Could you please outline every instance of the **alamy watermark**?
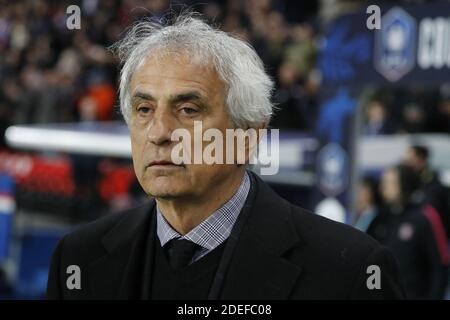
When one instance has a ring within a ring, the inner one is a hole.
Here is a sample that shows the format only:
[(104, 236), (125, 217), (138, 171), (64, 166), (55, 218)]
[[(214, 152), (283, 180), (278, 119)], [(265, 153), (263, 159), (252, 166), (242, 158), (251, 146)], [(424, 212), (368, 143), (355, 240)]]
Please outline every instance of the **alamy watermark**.
[(71, 5), (66, 8), (66, 13), (68, 16), (66, 22), (66, 27), (70, 30), (80, 30), (81, 28), (81, 10), (79, 6), (75, 5)]
[(202, 121), (194, 121), (193, 137), (190, 131), (184, 128), (175, 129), (172, 133), (171, 137), (171, 141), (179, 142), (173, 148), (171, 152), (171, 160), (175, 165), (198, 164), (244, 164), (259, 165), (260, 175), (273, 175), (277, 173), (279, 169), (279, 129), (258, 129), (251, 128), (245, 129), (226, 129), (225, 134), (217, 128), (209, 128), (203, 131)]
[(370, 30), (380, 30), (381, 28), (381, 10), (379, 6), (377, 5), (371, 5), (367, 7), (366, 12), (366, 13), (371, 15), (366, 19), (366, 27)]
[(368, 274), (369, 275), (366, 281), (366, 285), (369, 290), (380, 290), (381, 288), (381, 270), (379, 266), (377, 265), (369, 265), (366, 270), (366, 274)]
[(81, 270), (79, 266), (77, 265), (71, 265), (67, 267), (66, 272), (69, 276), (67, 277), (66, 284), (68, 290), (81, 290)]

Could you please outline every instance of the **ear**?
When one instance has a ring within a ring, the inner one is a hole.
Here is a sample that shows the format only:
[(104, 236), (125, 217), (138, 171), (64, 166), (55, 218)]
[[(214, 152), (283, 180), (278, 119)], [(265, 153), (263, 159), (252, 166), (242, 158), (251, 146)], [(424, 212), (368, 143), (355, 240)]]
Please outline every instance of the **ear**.
[(266, 130), (262, 130), (268, 128), (269, 121), (265, 121), (267, 122), (263, 122), (257, 129), (258, 135), (258, 144), (261, 140), (262, 135), (267, 133)]
[(246, 148), (245, 153), (245, 158), (247, 165), (250, 161), (250, 159), (253, 154), (257, 151), (257, 149), (262, 137), (267, 133), (265, 129), (267, 128), (269, 122), (265, 122), (260, 125), (255, 127), (247, 127), (245, 130), (248, 137), (246, 140), (245, 145)]

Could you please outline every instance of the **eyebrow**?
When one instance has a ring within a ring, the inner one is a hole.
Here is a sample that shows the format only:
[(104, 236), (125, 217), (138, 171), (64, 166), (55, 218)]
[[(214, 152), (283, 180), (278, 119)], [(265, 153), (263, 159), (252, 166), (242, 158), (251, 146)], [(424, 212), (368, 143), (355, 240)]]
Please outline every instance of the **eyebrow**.
[[(189, 92), (172, 95), (169, 96), (169, 103), (172, 104), (176, 104), (181, 102), (190, 101), (196, 101), (202, 105), (206, 105), (206, 104), (205, 100), (200, 92), (196, 91), (189, 91)], [(140, 92), (138, 91), (133, 95), (132, 99), (133, 103), (134, 101), (139, 99), (151, 101), (156, 101), (156, 99), (149, 93)]]

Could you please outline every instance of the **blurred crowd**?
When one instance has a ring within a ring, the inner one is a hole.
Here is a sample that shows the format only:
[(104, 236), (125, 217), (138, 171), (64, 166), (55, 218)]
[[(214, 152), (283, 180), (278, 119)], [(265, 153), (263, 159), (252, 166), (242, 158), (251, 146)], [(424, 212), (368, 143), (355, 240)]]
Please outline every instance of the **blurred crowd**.
[[(316, 53), (316, 21), (319, 5), (317, 1), (310, 2), (257, 0), (248, 1), (226, 0), (210, 1), (197, 4), (193, 1), (143, 0), (99, 0), (67, 1), (45, 0), (15, 1), (0, 0), (0, 146), (5, 146), (3, 133), (10, 124), (27, 124), (84, 121), (100, 121), (120, 119), (117, 107), (117, 85), (118, 61), (106, 48), (119, 39), (128, 26), (137, 20), (149, 17), (164, 19), (164, 14), (169, 10), (175, 12), (189, 8), (203, 13), (205, 17), (223, 29), (251, 42), (262, 58), (277, 85), (275, 101), (280, 107), (280, 112), (274, 121), (273, 126), (295, 129), (308, 129), (312, 125), (310, 109), (316, 106), (317, 79), (314, 75)], [(66, 8), (74, 4), (81, 8), (81, 29), (69, 30), (66, 25), (67, 16)]]
[[(3, 134), (8, 125), (63, 122), (119, 120), (117, 90), (118, 60), (107, 50), (134, 21), (150, 17), (161, 20), (168, 11), (177, 12), (188, 8), (203, 13), (205, 17), (220, 28), (248, 41), (253, 45), (265, 64), (268, 71), (277, 84), (273, 102), (279, 107), (271, 124), (275, 128), (309, 131), (313, 131), (318, 108), (317, 95), (320, 84), (320, 74), (316, 68), (318, 45), (324, 25), (340, 13), (361, 9), (366, 1), (325, 1), (267, 0), (218, 0), (202, 2), (187, 0), (73, 0), (67, 1), (45, 0), (13, 1), (0, 0), (0, 147), (5, 147)], [(372, 135), (403, 132), (407, 133), (426, 132), (448, 132), (450, 125), (450, 88), (446, 87), (437, 94), (422, 97), (420, 91), (416, 94), (392, 92), (384, 92), (367, 103), (365, 111), (366, 117), (365, 134)], [(71, 5), (78, 5), (81, 10), (81, 29), (69, 30), (66, 24), (69, 14), (65, 10)], [(398, 101), (399, 96), (412, 98)]]
[(369, 136), (373, 136), (389, 134), (443, 133), (450, 133), (450, 84), (446, 83), (439, 88), (427, 89), (418, 87), (414, 88), (383, 88), (372, 94), (372, 96), (365, 105), (364, 113), (365, 119), (363, 130), (364, 135)]
[(358, 193), (356, 201), (357, 220), (355, 226), (361, 230), (366, 232), (391, 250), (397, 259), (408, 298), (415, 299), (444, 299), (449, 277), (450, 252), (448, 245), (450, 238), (450, 209), (449, 204), (450, 196), (448, 192), (440, 182), (437, 174), (429, 165), (429, 149), (422, 145), (412, 145), (405, 154), (403, 162), (382, 172), (380, 180), (370, 176), (364, 176), (358, 187)]

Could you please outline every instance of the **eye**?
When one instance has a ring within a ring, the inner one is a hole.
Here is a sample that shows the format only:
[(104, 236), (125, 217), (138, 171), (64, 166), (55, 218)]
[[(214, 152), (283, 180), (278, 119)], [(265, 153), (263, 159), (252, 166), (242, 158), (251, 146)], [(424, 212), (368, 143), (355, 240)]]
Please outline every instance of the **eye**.
[(183, 108), (182, 111), (187, 114), (193, 114), (199, 111), (195, 110), (197, 109), (191, 108), (185, 107), (187, 108)]
[(146, 103), (142, 103), (144, 104), (140, 104), (136, 109), (138, 114), (141, 115), (148, 115), (152, 110), (151, 106), (148, 104)]
[(180, 112), (185, 115), (189, 116), (193, 116), (199, 113), (199, 108), (192, 104), (185, 104), (180, 108)]

